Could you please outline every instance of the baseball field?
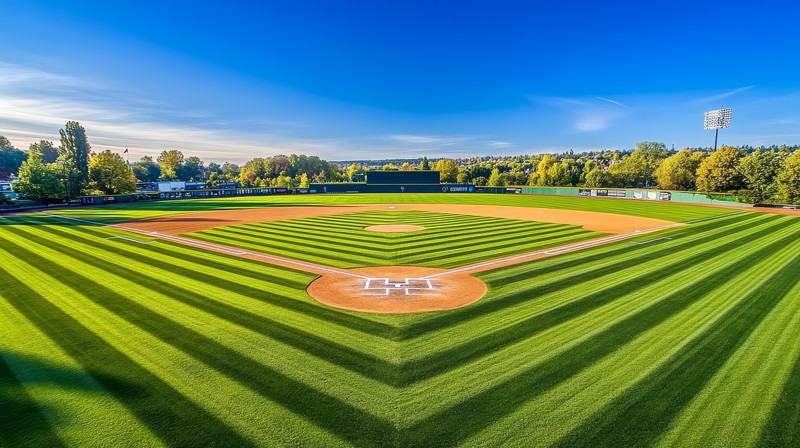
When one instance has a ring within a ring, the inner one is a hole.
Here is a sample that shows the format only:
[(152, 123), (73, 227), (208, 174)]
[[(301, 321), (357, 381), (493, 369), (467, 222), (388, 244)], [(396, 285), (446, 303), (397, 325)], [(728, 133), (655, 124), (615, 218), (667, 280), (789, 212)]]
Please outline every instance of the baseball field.
[(739, 209), (616, 199), (475, 194), (361, 194), (268, 196), (133, 203), (0, 217), (0, 446), (226, 446), (483, 447), (504, 446), (619, 447), (800, 446), (800, 216)]

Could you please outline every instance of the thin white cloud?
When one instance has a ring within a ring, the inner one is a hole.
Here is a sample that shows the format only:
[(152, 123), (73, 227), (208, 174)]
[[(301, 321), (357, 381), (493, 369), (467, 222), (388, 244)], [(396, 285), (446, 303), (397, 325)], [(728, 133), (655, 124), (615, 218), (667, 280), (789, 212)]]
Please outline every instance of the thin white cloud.
[(581, 98), (530, 96), (531, 100), (563, 111), (569, 118), (568, 131), (583, 133), (602, 131), (612, 126), (614, 122), (624, 116), (623, 109), (630, 109), (630, 107), (618, 101), (599, 96)]
[(465, 142), (474, 139), (476, 136), (445, 136), (425, 135), (403, 134), (396, 134), (387, 136), (391, 140), (406, 144), (419, 145), (430, 147), (450, 146)]
[(30, 87), (47, 88), (51, 88), (55, 86), (61, 86), (84, 87), (88, 85), (86, 81), (79, 78), (46, 72), (38, 69), (0, 61), (0, 88), (12, 85), (19, 86), (24, 85)]
[[(196, 155), (209, 161), (226, 161), (241, 162), (255, 157), (294, 152), (311, 153), (325, 157), (342, 151), (345, 145), (333, 139), (313, 139), (293, 138), (273, 133), (240, 131), (229, 127), (205, 113), (172, 107), (72, 78), (11, 64), (0, 63), (0, 135), (7, 136), (18, 148), (25, 148), (32, 142), (44, 139), (58, 142), (58, 132), (68, 120), (77, 120), (86, 129), (90, 142), (95, 149), (130, 150), (131, 160), (146, 155), (156, 155), (165, 149), (179, 149), (190, 155)], [(188, 119), (188, 124), (173, 124), (169, 119), (178, 116)], [(282, 127), (297, 127), (308, 126), (303, 123), (281, 122)]]
[(599, 113), (581, 113), (573, 123), (574, 129), (581, 132), (592, 132), (604, 130), (610, 126), (614, 117), (609, 114)]
[(692, 104), (699, 105), (716, 101), (730, 97), (749, 90), (755, 86), (746, 86), (744, 87), (738, 88), (730, 91), (698, 99), (692, 102)]
[(624, 108), (629, 108), (631, 107), (620, 102), (603, 97), (599, 96), (595, 96), (595, 98), (617, 105)]
[(485, 144), (490, 147), (497, 149), (507, 148), (511, 146), (512, 146), (512, 144), (508, 142), (502, 141), (489, 141)]

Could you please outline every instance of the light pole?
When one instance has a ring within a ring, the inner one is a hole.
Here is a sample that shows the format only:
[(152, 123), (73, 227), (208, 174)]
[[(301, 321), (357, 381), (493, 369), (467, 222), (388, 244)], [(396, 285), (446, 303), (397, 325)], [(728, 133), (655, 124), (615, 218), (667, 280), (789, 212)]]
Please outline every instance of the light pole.
[(722, 109), (705, 112), (704, 117), (704, 129), (708, 130), (712, 129), (715, 130), (715, 135), (714, 152), (717, 148), (718, 134), (718, 130), (724, 128), (730, 128), (732, 111), (731, 107), (726, 109)]

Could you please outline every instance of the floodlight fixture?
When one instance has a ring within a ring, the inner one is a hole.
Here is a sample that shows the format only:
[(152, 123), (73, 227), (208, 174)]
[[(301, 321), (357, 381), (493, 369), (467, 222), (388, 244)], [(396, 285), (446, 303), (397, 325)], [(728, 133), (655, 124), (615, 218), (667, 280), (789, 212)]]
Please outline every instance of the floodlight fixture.
[(715, 137), (714, 150), (716, 151), (717, 147), (718, 133), (718, 129), (730, 128), (732, 112), (731, 108), (722, 109), (704, 112), (704, 129), (708, 130), (715, 129)]

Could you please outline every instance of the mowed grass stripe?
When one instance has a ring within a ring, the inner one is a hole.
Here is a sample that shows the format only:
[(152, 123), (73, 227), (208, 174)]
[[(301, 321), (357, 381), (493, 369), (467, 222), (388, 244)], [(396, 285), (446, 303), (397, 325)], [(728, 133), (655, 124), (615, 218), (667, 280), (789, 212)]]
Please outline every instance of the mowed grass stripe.
[[(365, 213), (352, 213), (346, 217), (351, 221), (356, 221), (358, 228), (346, 242), (341, 239), (341, 235), (330, 235), (317, 228), (314, 223), (318, 218), (307, 218), (285, 221), (293, 226), (303, 223), (308, 227), (300, 231), (293, 227), (287, 227), (281, 221), (255, 225), (228, 226), (185, 235), (192, 238), (345, 268), (361, 266), (392, 265), (400, 264), (450, 268), (473, 262), (488, 260), (559, 245), (572, 243), (603, 235), (599, 233), (586, 231), (576, 226), (549, 224), (494, 218), (480, 219), (466, 215), (468, 219), (438, 213), (434, 215), (461, 224), (458, 232), (451, 231), (439, 232), (434, 228), (420, 231), (421, 237), (414, 239), (407, 238), (405, 234), (387, 234), (376, 238), (360, 229), (370, 223), (364, 221)], [(396, 211), (370, 215), (383, 217), (388, 222), (398, 222), (397, 217), (403, 216), (416, 224), (425, 226), (426, 222), (405, 216), (407, 212)], [(331, 221), (332, 217), (319, 217), (319, 221)], [(465, 226), (464, 221), (481, 223)]]
[[(354, 336), (346, 332), (328, 328), (323, 323), (307, 322), (298, 329), (288, 326), (295, 323), (292, 315), (260, 315), (248, 312), (244, 317), (235, 315), (235, 309), (226, 310), (224, 306), (206, 306), (201, 299), (191, 298), (192, 290), (208, 292), (214, 288), (209, 285), (193, 287), (170, 278), (171, 292), (165, 280), (152, 270), (144, 277), (132, 277), (124, 275), (131, 260), (119, 264), (120, 268), (111, 269), (109, 265), (113, 260), (103, 260), (103, 254), (86, 247), (92, 256), (100, 258), (97, 264), (102, 270), (86, 263), (86, 259), (72, 258), (67, 265), (90, 277), (104, 277), (107, 287), (136, 301), (156, 313), (169, 316), (177, 324), (192, 328), (199, 333), (251, 358), (261, 355), (257, 361), (284, 374), (311, 385), (308, 372), (324, 372), (341, 380), (339, 384), (316, 378), (316, 387), (336, 396), (349, 389), (353, 391), (345, 396), (351, 400), (367, 403), (374, 402), (375, 398), (368, 395), (380, 390), (376, 382), (393, 380), (393, 366), (375, 355), (386, 356), (386, 351), (380, 340), (370, 341), (361, 334)], [(151, 282), (162, 283), (165, 288), (141, 291), (147, 279), (152, 276)], [(253, 335), (245, 334), (240, 328), (251, 330)], [(49, 256), (52, 251), (39, 247)], [(278, 342), (295, 351), (288, 350), (273, 341)], [(374, 372), (383, 365), (384, 371)], [(75, 250), (82, 254), (81, 246)], [(367, 394), (364, 398), (359, 398), (359, 394)], [(368, 377), (375, 381), (364, 381)]]
[[(785, 264), (787, 254), (791, 255), (799, 249), (797, 243), (785, 247), (774, 256), (767, 258), (666, 321), (651, 329), (617, 351), (574, 377), (524, 405), (520, 409), (492, 426), (490, 433), (513, 433), (508, 444), (525, 440), (535, 440), (543, 446), (552, 444), (596, 414), (601, 414), (604, 407), (669, 362), (673, 354), (687, 345), (695, 343), (695, 338), (716, 323), (718, 318), (735, 307), (745, 295), (763, 286), (765, 279)], [(678, 442), (659, 439), (660, 446), (745, 446), (744, 439), (731, 434), (730, 428), (724, 428), (720, 423), (733, 409), (701, 410), (699, 417), (710, 422), (707, 430), (692, 424), (673, 424), (676, 433), (686, 437)], [(696, 277), (690, 271), (674, 277), (674, 283), (664, 287), (676, 289), (685, 284), (702, 282), (703, 278), (731, 261), (728, 257), (699, 265)], [(559, 344), (559, 336), (592, 333), (594, 323), (588, 322), (583, 327), (571, 326), (557, 336), (549, 335), (540, 343)], [(727, 432), (727, 442), (707, 440), (699, 443), (690, 443), (691, 437), (705, 434), (718, 436)], [(718, 388), (704, 388), (716, 403), (719, 392), (730, 393), (731, 381)], [(520, 347), (518, 357), (501, 357), (505, 365), (517, 365), (524, 362), (524, 348)], [(734, 400), (738, 404), (750, 403), (754, 409), (768, 409), (761, 400)], [(603, 316), (593, 312), (596, 322), (613, 322), (617, 313)], [(531, 344), (530, 357), (536, 357), (546, 352)], [(762, 320), (762, 326), (775, 326), (769, 319), (782, 309), (775, 309), (768, 318)], [(747, 381), (746, 369), (728, 380)], [(486, 443), (479, 433), (467, 443)], [(761, 389), (757, 375), (753, 375), (752, 389)], [(737, 353), (750, 352), (754, 349), (742, 347)], [(646, 296), (657, 297), (657, 291), (650, 291)], [(772, 372), (762, 372), (767, 377), (772, 377)], [(796, 226), (782, 232), (796, 231)], [(756, 424), (750, 420), (745, 428)], [(742, 393), (747, 388), (734, 388)], [(520, 419), (524, 419), (525, 424), (521, 426)], [(664, 289), (664, 295), (672, 291)]]
[[(800, 356), (800, 346), (796, 341), (800, 340), (800, 284), (797, 284), (760, 324), (747, 340), (718, 372), (672, 424), (670, 432), (659, 439), (659, 446), (720, 446), (724, 445), (755, 446), (767, 426), (770, 416), (781, 411), (780, 407), (782, 393), (791, 383), (792, 370)], [(774, 261), (764, 275), (751, 275), (750, 281), (762, 281), (779, 267)], [(790, 423), (779, 428), (779, 434), (789, 435), (795, 426)], [(773, 442), (770, 446), (792, 446), (791, 440)], [(783, 249), (798, 252), (800, 248), (796, 244)], [(676, 431), (677, 428), (692, 428), (691, 431)], [(776, 254), (776, 259), (786, 258), (781, 254)], [(796, 407), (797, 402), (793, 402), (791, 406)]]
[[(437, 344), (440, 350), (457, 346), (473, 341), (485, 340), (487, 344), (501, 343), (505, 338), (491, 339), (486, 338), (493, 328), (523, 328), (527, 331), (536, 331), (535, 323), (552, 322), (544, 330), (560, 323), (562, 319), (572, 319), (615, 300), (626, 292), (635, 292), (664, 279), (668, 282), (671, 276), (666, 276), (668, 266), (691, 268), (691, 263), (675, 262), (673, 257), (660, 256), (663, 252), (645, 251), (627, 267), (619, 267), (621, 260), (610, 259), (607, 266), (592, 271), (582, 270), (580, 276), (569, 269), (556, 269), (546, 276), (532, 272), (528, 284), (498, 288), (487, 302), (495, 301), (501, 304), (493, 308), (491, 313), (478, 309), (470, 320), (462, 322), (454, 317), (450, 323), (432, 321), (422, 322), (418, 325), (437, 323), (437, 330), (414, 336), (412, 345), (406, 345), (407, 357), (414, 359), (417, 350), (430, 354), (435, 353), (426, 348), (438, 338), (445, 342)], [(711, 237), (701, 245), (684, 244), (680, 259), (692, 257), (701, 262), (707, 257), (712, 258), (722, 246), (736, 238), (740, 244), (756, 231), (766, 234), (787, 226), (769, 219), (759, 227), (747, 226), (738, 230), (747, 234), (728, 233), (722, 241), (717, 237)], [(454, 316), (461, 316), (469, 310), (465, 308), (450, 312)], [(474, 306), (485, 308), (483, 301)], [(508, 343), (513, 343), (513, 333)], [(555, 265), (564, 268), (562, 262)]]
[[(95, 292), (86, 298), (123, 319), (244, 385), (250, 389), (300, 415), (319, 426), (358, 446), (373, 446), (377, 443), (385, 443), (386, 438), (392, 435), (392, 424), (353, 406), (316, 390), (307, 385), (256, 362), (209, 338), (145, 307), (77, 272), (73, 271), (61, 276), (61, 283), (66, 287), (78, 291), (84, 288), (90, 288)], [(31, 252), (26, 252), (24, 256), (42, 270), (58, 276), (58, 272), (64, 273), (64, 268)], [(15, 256), (26, 249), (13, 244)], [(227, 443), (238, 439), (231, 437)], [(242, 438), (242, 446), (246, 446)]]
[[(761, 287), (746, 295), (737, 306), (718, 318), (718, 324), (696, 337), (694, 343), (684, 348), (673, 356), (672, 362), (655, 372), (637, 387), (608, 405), (601, 415), (590, 420), (559, 442), (558, 446), (568, 447), (583, 446), (592, 447), (613, 444), (649, 444), (655, 442), (662, 433), (667, 430), (674, 417), (706, 384), (711, 378), (749, 337), (758, 325), (800, 280), (793, 273), (800, 271), (800, 256), (795, 253), (788, 257), (787, 263), (768, 278)], [(766, 250), (778, 251), (782, 246), (773, 242)], [(738, 265), (750, 265), (749, 260), (738, 261)], [(783, 239), (776, 243), (791, 243), (792, 239)], [(617, 431), (621, 424), (627, 427), (625, 432)], [(800, 233), (794, 235), (795, 242)]]
[(362, 266), (372, 266), (386, 264), (391, 258), (391, 254), (384, 253), (379, 256), (369, 256), (360, 251), (344, 249), (334, 250), (320, 247), (300, 246), (294, 246), (281, 241), (267, 242), (260, 240), (232, 236), (228, 234), (221, 235), (217, 232), (206, 232), (199, 234), (195, 233), (186, 235), (193, 239), (236, 247), (248, 250), (276, 255), (299, 260), (307, 261), (334, 267), (345, 268), (350, 268)]
[[(796, 239), (800, 232), (788, 236), (765, 245), (746, 259), (736, 261), (709, 278), (704, 289), (690, 285), (657, 301), (644, 309), (612, 325), (602, 332), (570, 349), (557, 355), (546, 362), (521, 372), (513, 378), (467, 399), (452, 407), (410, 427), (403, 432), (408, 446), (448, 446), (455, 445), (487, 427), (500, 415), (504, 415), (582, 371), (618, 349), (646, 331), (680, 312), (713, 290), (724, 285), (726, 281), (746, 271), (751, 265), (770, 256), (782, 247)], [(447, 433), (442, 433), (439, 428), (451, 428)], [(780, 272), (796, 267), (792, 264)], [(629, 427), (628, 422), (621, 427)]]
[[(8, 447), (62, 447), (66, 446), (51, 427), (41, 408), (35, 400), (30, 396), (25, 387), (17, 378), (4, 359), (7, 355), (0, 350), (0, 416), (0, 445)], [(9, 290), (4, 288), (7, 295)], [(0, 295), (0, 300), (4, 299)]]
[[(673, 245), (636, 245), (624, 242), (613, 244), (603, 247), (588, 249), (575, 253), (498, 269), (478, 276), (488, 284), (490, 291), (514, 283), (526, 283), (531, 279), (562, 272), (566, 274), (558, 283), (544, 285), (537, 283), (532, 283), (532, 289), (525, 288), (503, 297), (495, 297), (482, 300), (470, 306), (450, 311), (424, 316), (405, 327), (400, 339), (407, 340), (460, 323), (466, 323), (474, 319), (494, 313), (524, 302), (538, 295), (545, 294), (624, 269), (637, 266), (646, 261), (667, 257), (681, 250), (716, 241), (728, 235), (738, 232), (745, 232), (757, 223), (771, 222), (777, 217), (753, 214), (738, 220), (733, 220), (706, 226), (694, 235), (686, 233), (680, 238), (676, 237)], [(593, 263), (604, 263), (594, 269)], [(511, 275), (502, 275), (509, 271)]]
[[(479, 358), (494, 354), (497, 350), (533, 336), (570, 320), (590, 316), (591, 311), (642, 289), (650, 285), (667, 280), (679, 273), (693, 268), (702, 263), (721, 257), (750, 238), (752, 234), (746, 234), (726, 245), (724, 241), (691, 256), (686, 256), (679, 261), (667, 264), (667, 258), (652, 268), (643, 268), (639, 263), (632, 276), (618, 270), (614, 275), (624, 276), (627, 280), (619, 282), (585, 296), (573, 299), (559, 306), (553, 307), (539, 314), (513, 322), (503, 320), (499, 330), (494, 330), (475, 322), (477, 330), (469, 333), (468, 341), (439, 352), (428, 351), (425, 357), (407, 362), (402, 367), (408, 383), (438, 375)], [(784, 220), (759, 231), (763, 234), (770, 234), (792, 225), (794, 221)], [(602, 278), (588, 276), (584, 279), (567, 279), (577, 290), (583, 282), (603, 282)], [(491, 322), (498, 319), (494, 316), (483, 320)], [(549, 285), (543, 285), (542, 289), (547, 290)]]
[[(288, 231), (286, 229), (278, 228), (270, 232), (252, 229), (242, 226), (231, 226), (202, 232), (203, 235), (217, 235), (224, 238), (229, 237), (234, 239), (250, 241), (253, 247), (263, 247), (271, 249), (283, 247), (336, 246), (346, 243), (349, 250), (368, 256), (377, 256), (386, 245), (378, 244), (373, 245), (365, 244), (354, 235), (345, 240), (338, 236), (332, 236), (315, 233), (310, 233), (303, 235)], [(183, 234), (183, 236), (193, 238), (196, 234)]]
[[(675, 283), (670, 279), (693, 278), (686, 272), (625, 295), (621, 295), (602, 307), (578, 318), (565, 322), (527, 338), (521, 335), (519, 341), (498, 349), (490, 348), (492, 363), (471, 363), (460, 366), (451, 373), (467, 382), (482, 385), (473, 387), (479, 389), (507, 380), (514, 372), (521, 370), (545, 357), (573, 346), (589, 335), (601, 330), (616, 321), (648, 305), (652, 300), (685, 285), (686, 281)], [(418, 386), (423, 390), (432, 388), (441, 391), (443, 397), (460, 397), (465, 393), (460, 390), (449, 390), (459, 384), (448, 382), (449, 373), (435, 380), (425, 380)], [(505, 325), (512, 325), (519, 320), (512, 314), (509, 318), (497, 317), (490, 319), (483, 325), (477, 323), (466, 331), (474, 330), (480, 336)], [(725, 266), (730, 260), (724, 257), (702, 263), (697, 268), (699, 278)], [(461, 337), (460, 332), (453, 335), (442, 331), (431, 335), (431, 340), (420, 341), (420, 346), (438, 345), (441, 349), (446, 348), (436, 340), (449, 341)], [(425, 404), (425, 409), (440, 408), (449, 402), (445, 400), (439, 400), (434, 404)], [(633, 278), (646, 277), (649, 273), (631, 271), (625, 278)], [(418, 415), (425, 413), (419, 409), (413, 409), (408, 415)], [(551, 306), (544, 304), (540, 309), (548, 310)], [(405, 357), (413, 356), (407, 353)]]
[[(283, 286), (291, 288), (302, 288), (315, 277), (310, 274), (235, 256), (216, 253), (189, 246), (166, 242), (144, 246), (133, 242), (115, 240), (107, 243), (110, 250), (115, 251), (120, 249), (149, 254), (158, 254), (175, 266), (183, 266), (185, 261), (188, 266), (198, 266), (197, 271), (213, 271), (218, 270), (247, 278), (246, 284), (253, 286), (261, 284)], [(264, 294), (259, 299), (269, 304), (312, 317), (317, 317), (348, 328), (391, 339), (397, 328), (380, 321), (380, 316), (368, 314), (349, 312), (345, 310), (321, 307), (311, 299), (301, 300), (273, 294)], [(78, 234), (84, 233), (102, 239), (112, 236), (124, 235), (134, 238), (141, 236), (125, 232), (101, 227), (79, 226), (59, 227), (67, 232), (71, 229)]]
[[(589, 232), (570, 226), (563, 226), (544, 229), (524, 229), (517, 231), (511, 231), (490, 227), (482, 230), (478, 239), (461, 239), (454, 241), (439, 240), (435, 246), (424, 246), (417, 248), (409, 248), (404, 250), (405, 255), (411, 257), (418, 257), (435, 254), (440, 250), (443, 252), (455, 249), (474, 251), (477, 246), (482, 250), (493, 249), (501, 252), (509, 247), (522, 244), (529, 245), (547, 240), (552, 237), (580, 235), (587, 239), (601, 236), (606, 234)], [(465, 241), (471, 242), (468, 246), (463, 245)], [(409, 243), (405, 246), (414, 246)]]
[[(69, 257), (75, 262), (79, 261), (98, 268), (111, 275), (126, 279), (159, 294), (173, 298), (192, 307), (243, 327), (272, 339), (294, 347), (307, 353), (382, 382), (395, 382), (392, 365), (380, 358), (299, 328), (290, 326), (273, 318), (257, 314), (210, 299), (205, 295), (194, 291), (208, 291), (212, 288), (210, 284), (204, 287), (200, 285), (193, 289), (181, 286), (175, 281), (168, 284), (156, 276), (153, 271), (143, 274), (129, 269), (130, 261), (124, 263), (115, 261), (113, 257), (99, 257), (97, 253), (88, 253), (80, 248), (72, 249), (48, 238), (48, 246), (59, 253)], [(306, 327), (325, 327), (324, 321), (310, 322)], [(28, 237), (28, 241), (35, 241), (37, 236), (17, 230), (20, 235)], [(362, 350), (366, 348), (364, 339), (349, 338), (353, 344), (360, 341)], [(142, 263), (157, 267), (157, 262), (151, 259)], [(221, 286), (237, 287), (236, 282)], [(244, 285), (238, 285), (239, 289), (249, 288)], [(217, 279), (214, 283), (221, 283), (222, 279)], [(340, 338), (347, 336), (340, 332)], [(377, 348), (374, 352), (381, 353)]]
[[(3, 323), (0, 327), (0, 340), (3, 344), (2, 355), (4, 361), (33, 401), (46, 412), (44, 416), (62, 441), (69, 446), (86, 446), (95, 444), (95, 440), (100, 439), (109, 445), (117, 446), (126, 445), (133, 439), (142, 445), (161, 446), (158, 438), (94, 379), (53, 341), (13, 307), (0, 295), (0, 313), (3, 317)], [(30, 427), (21, 419), (17, 421), (17, 429), (30, 429), (33, 434), (47, 429)], [(13, 270), (23, 267), (16, 260), (5, 257), (7, 268)], [(61, 292), (56, 286), (58, 282), (47, 282), (43, 275), (39, 284), (51, 283), (50, 291)], [(46, 297), (54, 295), (39, 288), (38, 292)], [(26, 446), (21, 442), (12, 446)], [(0, 435), (0, 446), (5, 446)], [(127, 333), (125, 341), (130, 342)]]
[[(59, 297), (58, 306), (87, 329), (103, 339), (122, 354), (163, 381), (186, 399), (194, 403), (253, 441), (287, 439), (280, 434), (284, 429), (272, 427), (270, 420), (292, 421), (295, 429), (324, 440), (334, 438), (331, 434), (311, 425), (293, 414), (212, 368), (194, 359), (172, 346), (135, 326), (86, 298), (86, 295), (94, 292), (89, 284), (81, 293), (65, 287), (55, 279), (35, 267), (17, 260), (17, 272), (28, 272), (43, 280), (41, 284), (31, 285), (35, 292), (43, 297)], [(246, 413), (235, 419), (230, 410), (240, 407), (258, 409), (258, 413)], [(116, 414), (107, 414), (106, 425), (118, 424)], [(166, 313), (172, 314), (182, 311), (178, 308), (165, 308)], [(204, 331), (213, 321), (199, 322)], [(131, 431), (132, 427), (128, 427), (128, 437), (136, 437)], [(143, 299), (134, 292), (131, 297)], [(217, 396), (219, 390), (224, 390), (225, 394)], [(130, 439), (123, 439), (123, 444), (128, 444)], [(169, 402), (165, 401), (162, 405), (169, 407)], [(138, 439), (144, 444), (146, 439)]]
[[(455, 248), (438, 252), (430, 252), (415, 256), (404, 254), (402, 259), (404, 263), (412, 264), (427, 265), (446, 268), (453, 268), (463, 266), (468, 264), (508, 257), (522, 253), (537, 251), (543, 249), (585, 241), (595, 235), (588, 234), (584, 231), (565, 231), (560, 233), (534, 238), (528, 237), (503, 239), (508, 244), (473, 244), (469, 249)], [(444, 257), (443, 261), (440, 257)]]
[(6, 300), (23, 314), (62, 349), (79, 362), (92, 377), (123, 404), (167, 445), (188, 446), (233, 443), (239, 446), (252, 446), (252, 444), (217, 419), (173, 389), (159, 378), (121, 353), (103, 339), (87, 329), (71, 316), (35, 292), (0, 265), (0, 271), (5, 277), (4, 281), (12, 292), (6, 296)]

